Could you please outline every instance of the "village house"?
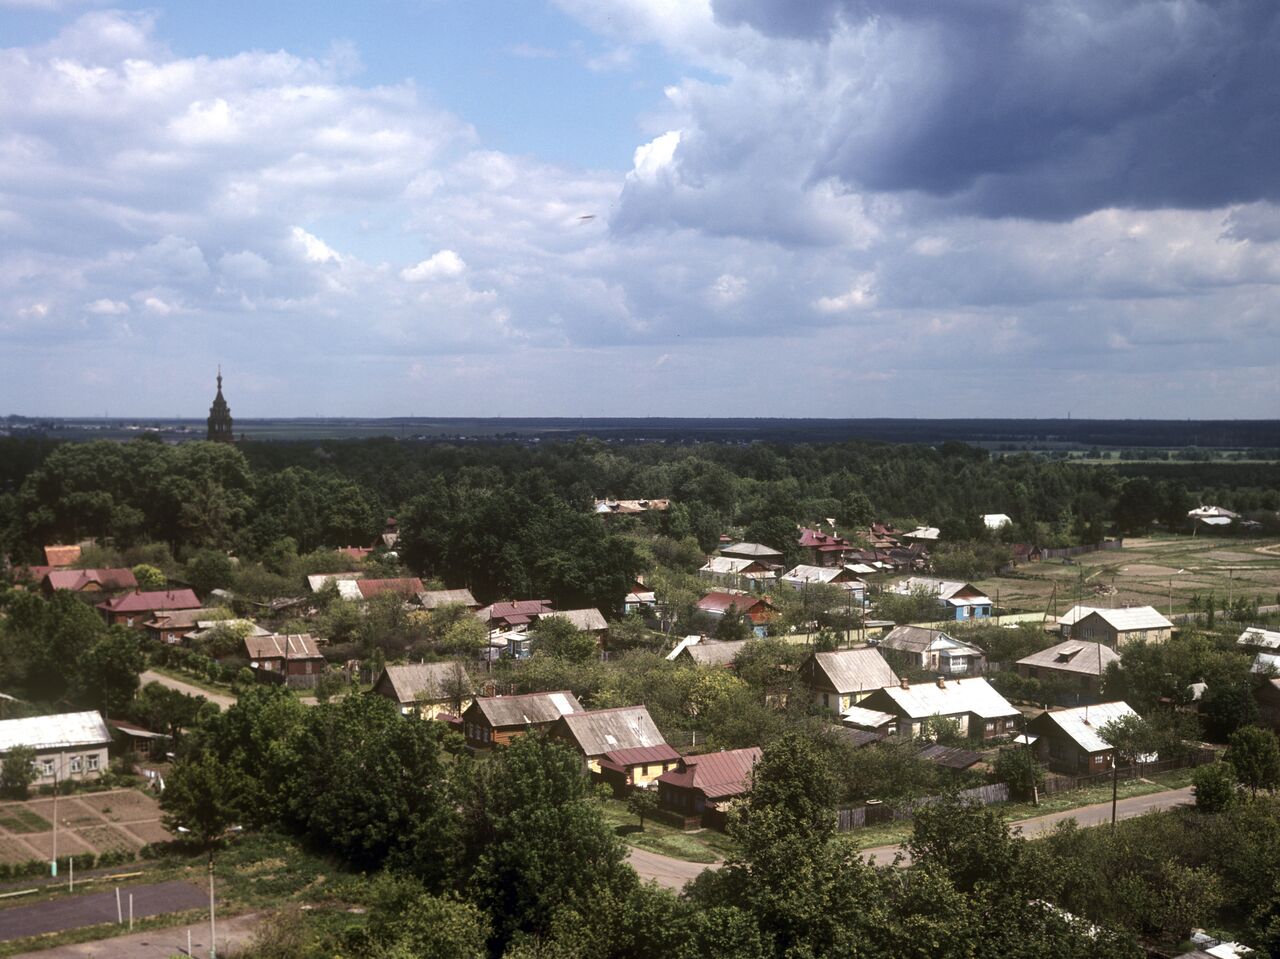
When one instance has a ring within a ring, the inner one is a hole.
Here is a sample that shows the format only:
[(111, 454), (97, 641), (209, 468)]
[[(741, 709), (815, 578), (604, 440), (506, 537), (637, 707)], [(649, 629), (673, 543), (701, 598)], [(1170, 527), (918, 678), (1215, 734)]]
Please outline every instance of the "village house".
[(812, 653), (798, 666), (798, 674), (802, 683), (809, 691), (812, 701), (837, 715), (866, 698), (874, 691), (899, 682), (898, 677), (877, 649), (870, 647)]
[(1256, 626), (1246, 628), (1237, 639), (1237, 645), (1244, 647), (1250, 647), (1268, 650), (1280, 650), (1280, 630), (1271, 630)]
[(496, 603), (477, 611), (475, 615), (483, 621), (492, 633), (527, 628), (542, 616), (554, 611), (550, 600), (536, 599)]
[(546, 731), (563, 716), (582, 711), (582, 707), (572, 692), (566, 690), (508, 696), (477, 697), (463, 713), (463, 730), (466, 744), (474, 750), (484, 750), (508, 744), (515, 738), (530, 732)]
[(1114, 650), (1102, 643), (1068, 640), (1018, 660), (1016, 666), (1020, 676), (1042, 680), (1058, 680), (1068, 684), (1083, 693), (1095, 696), (1100, 693), (1102, 681), (1108, 666), (1113, 662), (1118, 663), (1121, 658)]
[(373, 684), (372, 692), (390, 699), (399, 706), (402, 714), (415, 713), (424, 719), (433, 719), (443, 714), (459, 715), (473, 703), (473, 683), (460, 663), (450, 662), (393, 665), (386, 666)]
[(738, 654), (751, 640), (720, 641), (699, 636), (691, 636), (682, 640), (666, 657), (670, 661), (678, 663), (731, 668)]
[(227, 617), (226, 611), (218, 608), (197, 607), (193, 609), (179, 609), (159, 611), (152, 617), (142, 624), (149, 638), (172, 645), (180, 644), (186, 635), (196, 629), (201, 620), (208, 621)]
[(724, 828), (725, 806), (734, 800), (744, 797), (751, 788), (754, 766), (761, 759), (762, 751), (758, 746), (740, 749), (682, 757), (677, 767), (657, 778), (659, 804), (661, 808), (682, 817), (685, 829), (699, 827)]
[(891, 525), (880, 523), (872, 523), (864, 537), (871, 547), (878, 549), (888, 549), (900, 545), (901, 532)]
[(458, 589), (432, 590), (419, 592), (417, 596), (418, 602), (425, 610), (432, 611), (446, 606), (461, 605), (474, 612), (480, 609), (481, 605), (475, 599), (470, 589)]
[(1171, 637), (1172, 623), (1151, 606), (1119, 608), (1115, 609), (1075, 606), (1058, 620), (1063, 639), (1068, 639), (1101, 642), (1117, 650), (1132, 641), (1165, 642)]
[(919, 738), (927, 721), (937, 716), (957, 722), (961, 734), (973, 739), (988, 740), (1013, 735), (1022, 715), (981, 677), (961, 679), (939, 679), (935, 682), (912, 684), (905, 680), (871, 693), (857, 704), (862, 710), (890, 716), (890, 720), (879, 719), (875, 725), (867, 726), (849, 717), (849, 710), (844, 710), (843, 722), (903, 739)]
[(104, 569), (52, 569), (42, 579), (42, 589), (48, 596), (59, 590), (67, 590), (83, 594), (88, 593), (107, 593), (138, 589), (138, 585), (134, 573), (129, 568), (108, 568)]
[(155, 619), (157, 613), (188, 609), (200, 609), (201, 604), (193, 590), (187, 589), (159, 591), (139, 591), (123, 594), (96, 606), (109, 625), (118, 625), (141, 629), (146, 622)]
[(308, 586), (312, 593), (319, 593), (332, 583), (341, 598), (347, 601), (359, 601), (363, 598), (356, 582), (364, 577), (364, 573), (356, 572), (345, 572), (343, 573), (315, 574), (307, 576)]
[(984, 669), (986, 660), (982, 650), (953, 638), (939, 630), (906, 625), (894, 628), (879, 640), (877, 648), (893, 650), (902, 655), (911, 668), (937, 672), (947, 676), (980, 674)]
[(1027, 727), (1027, 736), (1032, 742), (1039, 759), (1054, 771), (1069, 775), (1089, 775), (1109, 771), (1112, 767), (1113, 748), (1101, 735), (1102, 728), (1108, 723), (1124, 717), (1138, 715), (1125, 702), (1111, 702), (1046, 712), (1032, 720)]
[(591, 773), (600, 773), (600, 759), (607, 753), (618, 750), (665, 745), (665, 740), (654, 723), (646, 707), (642, 705), (574, 712), (564, 715), (551, 727), (550, 735), (566, 742), (581, 754)]
[(170, 741), (167, 735), (153, 731), (137, 724), (111, 718), (106, 724), (114, 733), (117, 741), (123, 750), (143, 759), (153, 758), (157, 761), (164, 761), (165, 748)]
[(644, 614), (655, 610), (657, 604), (656, 593), (645, 584), (643, 579), (637, 578), (624, 598), (623, 609), (624, 615), (639, 614)]
[(759, 543), (739, 542), (723, 546), (719, 550), (721, 557), (753, 560), (761, 563), (771, 569), (780, 569), (784, 560), (783, 552)]
[(801, 528), (797, 546), (808, 553), (810, 565), (823, 566), (840, 566), (844, 564), (854, 547), (848, 540), (833, 534), (826, 534), (812, 528)]
[(913, 530), (904, 534), (902, 538), (913, 542), (930, 543), (938, 541), (940, 534), (940, 529), (936, 527), (920, 526)]
[(972, 584), (963, 582), (916, 576), (908, 578), (891, 587), (891, 591), (903, 595), (922, 593), (933, 594), (945, 613), (944, 618), (959, 621), (988, 618), (992, 615), (993, 604), (988, 596)]
[(113, 736), (98, 711), (80, 712), (38, 716), (0, 721), (0, 762), (16, 747), (27, 747), (35, 752), (36, 787), (70, 780), (91, 780), (99, 778), (108, 767), (108, 752)]
[(776, 616), (776, 609), (767, 597), (724, 591), (713, 591), (702, 597), (696, 605), (698, 611), (712, 620), (717, 622), (725, 617), (731, 609), (750, 621), (754, 632), (759, 636), (765, 636), (767, 623)]
[(543, 615), (543, 619), (559, 618), (568, 621), (580, 632), (591, 635), (599, 645), (603, 643), (609, 628), (609, 624), (601, 612), (593, 607), (584, 609), (566, 610), (549, 612)]
[(653, 787), (658, 777), (678, 766), (681, 758), (679, 753), (669, 745), (664, 743), (659, 745), (618, 749), (607, 752), (599, 760), (599, 771), (601, 779), (612, 787), (615, 796), (622, 797), (632, 788), (645, 789)]
[(839, 587), (847, 593), (852, 601), (860, 605), (864, 602), (866, 591), (866, 583), (847, 566), (830, 566), (826, 567), (800, 564), (781, 576), (780, 582), (794, 589), (801, 589), (814, 585), (825, 585)]
[(712, 556), (698, 571), (699, 578), (712, 584), (745, 591), (763, 592), (777, 579), (775, 570), (761, 561), (753, 559)]
[(368, 558), (374, 550), (370, 547), (347, 546), (338, 548), (336, 552), (345, 557), (356, 561), (361, 562)]
[(269, 634), (265, 636), (246, 636), (243, 641), (243, 648), (251, 668), (263, 674), (281, 676), (287, 686), (307, 688), (314, 686), (325, 669), (327, 663), (319, 650), (317, 640), (309, 634)]
[(181, 635), (181, 643), (188, 645), (194, 645), (214, 638), (219, 632), (232, 631), (242, 638), (248, 636), (260, 637), (272, 635), (271, 631), (260, 626), (251, 620), (242, 618), (220, 619), (212, 619), (198, 618), (192, 629)]
[(360, 579), (356, 581), (356, 586), (362, 599), (366, 600), (385, 595), (397, 595), (408, 601), (416, 601), (417, 595), (424, 591), (424, 586), (420, 579), (415, 577), (406, 578), (372, 579)]
[(69, 567), (80, 561), (83, 548), (79, 545), (49, 545), (44, 547), (46, 566), (52, 569)]

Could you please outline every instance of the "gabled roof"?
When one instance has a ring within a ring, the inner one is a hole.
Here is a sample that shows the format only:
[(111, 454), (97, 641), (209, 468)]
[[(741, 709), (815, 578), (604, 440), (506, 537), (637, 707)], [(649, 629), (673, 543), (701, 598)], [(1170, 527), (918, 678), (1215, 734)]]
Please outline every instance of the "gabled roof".
[(679, 788), (690, 788), (699, 790), (709, 799), (720, 799), (744, 794), (750, 789), (754, 765), (761, 759), (762, 751), (758, 746), (741, 749), (683, 757), (680, 768), (663, 774), (657, 781)]
[(699, 571), (721, 575), (767, 575), (771, 572), (760, 560), (753, 558), (739, 558), (723, 556), (711, 556)]
[(711, 666), (725, 666), (730, 665), (735, 661), (738, 654), (750, 640), (724, 641), (702, 640), (701, 642), (684, 646), (682, 650), (692, 661), (700, 665)]
[(898, 683), (898, 678), (879, 651), (870, 647), (812, 653), (815, 664), (828, 678), (836, 692), (842, 694), (876, 689)]
[(905, 625), (894, 628), (879, 641), (879, 646), (908, 652), (921, 653), (936, 651), (946, 651), (956, 655), (983, 656), (982, 650), (954, 639), (941, 630)]
[(309, 634), (270, 634), (263, 636), (247, 636), (244, 640), (244, 645), (248, 658), (252, 660), (265, 659), (322, 659), (316, 639)]
[(1264, 652), (1258, 652), (1251, 666), (1250, 672), (1258, 674), (1280, 674), (1280, 654)]
[(665, 741), (644, 705), (575, 712), (562, 717), (559, 722), (585, 756), (593, 757), (617, 750), (664, 745)]
[(1094, 609), (1081, 620), (1089, 615), (1096, 615), (1118, 632), (1172, 628), (1172, 623), (1151, 606), (1115, 609)]
[(799, 547), (823, 550), (848, 549), (852, 547), (849, 541), (841, 537), (831, 535), (809, 528), (801, 528), (798, 543)]
[(53, 569), (45, 577), (45, 581), (52, 590), (63, 589), (79, 591), (91, 585), (95, 585), (104, 590), (127, 589), (136, 589), (138, 585), (134, 573), (129, 568), (108, 568), (106, 569)]
[(1124, 702), (1112, 702), (1047, 712), (1036, 718), (1037, 725), (1052, 724), (1074, 741), (1084, 752), (1091, 753), (1108, 750), (1112, 747), (1098, 732), (1108, 723), (1126, 716), (1137, 716), (1136, 712)]
[(917, 758), (931, 762), (937, 765), (956, 770), (962, 770), (967, 769), (982, 760), (982, 753), (957, 747), (949, 747), (939, 744), (932, 744), (921, 749), (917, 754)]
[(846, 708), (841, 715), (844, 723), (850, 726), (873, 730), (878, 729), (896, 718), (893, 714), (877, 710), (868, 709), (857, 705)]
[(1019, 711), (1009, 703), (982, 677), (946, 680), (941, 686), (936, 683), (912, 684), (905, 689), (898, 685), (886, 686), (881, 693), (892, 700), (901, 712), (913, 720), (921, 720), (935, 715), (948, 716), (970, 713), (985, 719), (1019, 716)]
[(1242, 632), (1237, 640), (1237, 645), (1258, 647), (1266, 649), (1280, 649), (1280, 630), (1270, 630), (1259, 627), (1249, 627)]
[[(854, 572), (848, 566), (829, 566), (825, 567), (806, 564), (799, 564), (781, 576), (784, 582), (805, 584), (814, 583), (829, 584), (842, 577), (849, 577)], [(851, 586), (864, 585), (855, 580), (851, 582), (847, 581), (841, 585)]]
[(701, 598), (696, 607), (704, 612), (727, 612), (730, 607), (736, 607), (739, 612), (744, 614), (753, 611), (757, 606), (762, 605), (771, 608), (771, 604), (764, 597), (748, 594), (723, 591), (712, 591)]
[(25, 746), (38, 750), (45, 750), (111, 743), (112, 737), (101, 715), (96, 711), (79, 712), (38, 716), (0, 721), (0, 755), (18, 746)]
[[(157, 610), (153, 619), (146, 623), (147, 627), (173, 629), (183, 628), (188, 629), (194, 628), (202, 622), (220, 621), (220, 617), (229, 622), (233, 622), (224, 607), (198, 607), (193, 609)], [(246, 622), (243, 620), (233, 620), (237, 622)]]
[(557, 691), (507, 696), (485, 697), (477, 698), (471, 708), (477, 709), (493, 727), (520, 727), (532, 724), (551, 722), (565, 715), (582, 711), (582, 707), (571, 691)]
[[(312, 592), (319, 592), (330, 582), (337, 582), (341, 594), (343, 581), (351, 583), (364, 577), (364, 572), (342, 572), (340, 573), (314, 574), (307, 576), (308, 585)], [(351, 586), (349, 590), (355, 594), (355, 598), (359, 598), (358, 588)], [(345, 594), (342, 598), (349, 598)]]
[(1119, 662), (1120, 656), (1109, 647), (1101, 643), (1070, 640), (1045, 649), (1018, 660), (1017, 664), (1101, 677), (1110, 663)]
[(82, 551), (80, 545), (52, 545), (43, 547), (47, 565), (56, 568), (70, 566), (80, 560)]
[(404, 704), (442, 700), (449, 698), (448, 685), (453, 682), (457, 670), (461, 670), (461, 679), (467, 687), (471, 688), (471, 679), (459, 664), (451, 662), (390, 665), (385, 667), (382, 675), (374, 685), (379, 685), (385, 680), (399, 703)]
[(925, 591), (937, 596), (943, 601), (958, 605), (969, 604), (975, 601), (961, 598), (959, 594), (967, 592), (975, 595), (979, 603), (990, 603), (989, 597), (975, 586), (966, 582), (945, 580), (931, 577), (910, 577), (893, 587), (893, 591), (902, 594), (908, 594), (918, 591)]
[(982, 517), (984, 524), (988, 529), (997, 530), (1012, 524), (1012, 519), (1006, 514), (998, 513), (992, 514), (984, 514)]
[(550, 600), (535, 599), (509, 602), (499, 602), (478, 611), (477, 615), (486, 620), (505, 619), (509, 620), (513, 617), (525, 617), (524, 622), (528, 622), (534, 617), (552, 612), (552, 604)]
[(463, 589), (454, 589), (423, 591), (418, 594), (418, 600), (425, 609), (432, 610), (442, 606), (458, 604), (477, 609), (479, 605), (469, 589)]
[(601, 766), (623, 771), (629, 766), (653, 763), (665, 763), (680, 759), (680, 754), (670, 745), (664, 743), (659, 745), (626, 748), (608, 751), (600, 760)]
[(594, 632), (608, 630), (608, 622), (600, 611), (594, 608), (568, 610), (546, 613), (545, 618), (562, 618), (568, 621), (582, 632)]
[(423, 590), (423, 584), (419, 578), (410, 578), (374, 579), (361, 579), (356, 581), (356, 585), (362, 597), (367, 599), (386, 594), (395, 594), (410, 598), (414, 597)]
[(162, 610), (191, 609), (200, 608), (201, 604), (193, 591), (189, 589), (147, 592), (142, 591), (130, 593), (116, 597), (106, 602), (99, 604), (97, 608), (106, 610), (113, 613), (122, 612), (150, 612)]
[(766, 561), (783, 557), (783, 552), (758, 543), (738, 542), (721, 548), (721, 555), (728, 556), (750, 557)]

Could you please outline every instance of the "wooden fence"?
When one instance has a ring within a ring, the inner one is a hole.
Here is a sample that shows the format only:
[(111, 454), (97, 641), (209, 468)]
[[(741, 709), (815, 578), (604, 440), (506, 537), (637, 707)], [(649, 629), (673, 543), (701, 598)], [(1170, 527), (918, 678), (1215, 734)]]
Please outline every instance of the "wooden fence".
[[(1117, 778), (1121, 780), (1140, 778), (1177, 769), (1197, 767), (1214, 761), (1219, 755), (1212, 749), (1199, 749), (1182, 758), (1130, 765), (1117, 769)], [(1040, 789), (1041, 795), (1052, 795), (1057, 793), (1112, 783), (1113, 772), (1109, 770), (1105, 772), (1081, 776), (1056, 776), (1047, 779)]]
[[(928, 796), (895, 805), (874, 803), (862, 806), (837, 809), (837, 831), (845, 831), (885, 822), (911, 819), (917, 809), (939, 802), (943, 796)], [(1010, 800), (1009, 785), (1002, 783), (995, 783), (960, 791), (956, 794), (959, 799), (973, 801), (984, 806)]]

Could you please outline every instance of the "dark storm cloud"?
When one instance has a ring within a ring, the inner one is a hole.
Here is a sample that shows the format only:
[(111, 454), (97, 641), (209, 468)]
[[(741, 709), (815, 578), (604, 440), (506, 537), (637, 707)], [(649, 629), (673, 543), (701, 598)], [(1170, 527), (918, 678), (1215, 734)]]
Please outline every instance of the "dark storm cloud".
[(1108, 206), (1201, 208), (1280, 197), (1280, 7), (1274, 0), (958, 0), (835, 0), (800, 4), (784, 0), (715, 0), (715, 15), (723, 25), (745, 24), (769, 36), (804, 39), (829, 46), (834, 82), (846, 83), (812, 158), (812, 178), (835, 176), (858, 190), (922, 192), (984, 215), (1064, 219)]

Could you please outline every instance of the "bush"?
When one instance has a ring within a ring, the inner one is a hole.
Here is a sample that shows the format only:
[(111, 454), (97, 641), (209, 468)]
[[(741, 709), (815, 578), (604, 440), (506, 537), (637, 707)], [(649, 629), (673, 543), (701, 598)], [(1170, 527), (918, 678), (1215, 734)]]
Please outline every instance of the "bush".
[(1193, 783), (1196, 808), (1202, 812), (1213, 813), (1224, 811), (1234, 803), (1236, 796), (1236, 773), (1230, 763), (1220, 761), (1195, 769)]

